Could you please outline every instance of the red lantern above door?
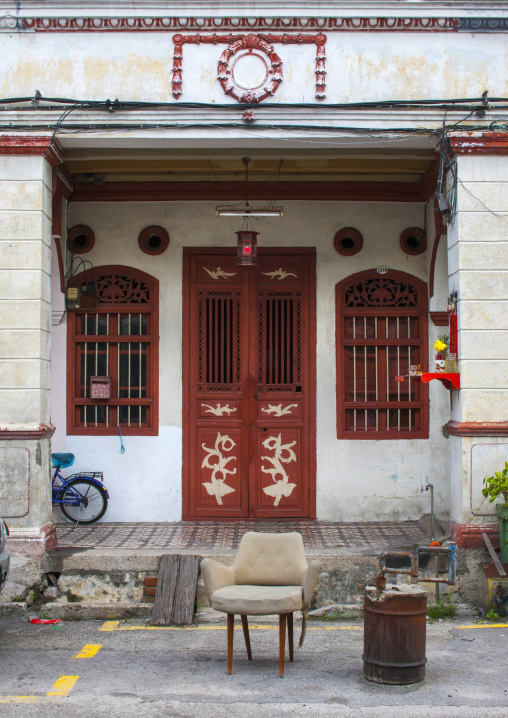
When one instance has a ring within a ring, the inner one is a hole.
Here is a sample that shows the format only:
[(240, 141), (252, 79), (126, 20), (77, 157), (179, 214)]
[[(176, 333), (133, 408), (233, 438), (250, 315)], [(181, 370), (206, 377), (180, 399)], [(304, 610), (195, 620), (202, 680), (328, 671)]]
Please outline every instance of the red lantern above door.
[(242, 230), (235, 233), (238, 235), (237, 246), (237, 266), (244, 267), (250, 266), (255, 267), (257, 266), (257, 235), (260, 233), (249, 230)]

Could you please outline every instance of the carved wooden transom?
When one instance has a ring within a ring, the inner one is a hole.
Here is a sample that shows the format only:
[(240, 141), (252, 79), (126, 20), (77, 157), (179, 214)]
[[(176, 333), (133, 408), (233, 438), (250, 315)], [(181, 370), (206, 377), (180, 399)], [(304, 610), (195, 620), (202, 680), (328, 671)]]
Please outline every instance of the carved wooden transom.
[(379, 277), (359, 282), (353, 284), (345, 290), (345, 305), (348, 307), (386, 307), (390, 306), (399, 307), (418, 307), (418, 298), (417, 289), (406, 282), (397, 280)]
[(150, 299), (149, 286), (138, 278), (119, 275), (109, 275), (96, 277), (97, 295), (98, 302), (102, 304), (144, 304), (149, 303)]

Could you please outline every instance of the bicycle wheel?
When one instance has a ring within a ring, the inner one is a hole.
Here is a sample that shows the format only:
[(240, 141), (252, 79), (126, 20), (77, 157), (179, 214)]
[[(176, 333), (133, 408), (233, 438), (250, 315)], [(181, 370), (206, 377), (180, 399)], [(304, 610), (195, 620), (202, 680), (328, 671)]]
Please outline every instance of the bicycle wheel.
[(103, 516), (107, 508), (108, 500), (104, 489), (90, 479), (84, 478), (76, 478), (67, 482), (67, 486), (73, 490), (71, 491), (65, 488), (59, 493), (58, 499), (65, 502), (60, 504), (61, 509), (64, 515), (71, 521), (76, 523), (87, 524), (93, 523)]

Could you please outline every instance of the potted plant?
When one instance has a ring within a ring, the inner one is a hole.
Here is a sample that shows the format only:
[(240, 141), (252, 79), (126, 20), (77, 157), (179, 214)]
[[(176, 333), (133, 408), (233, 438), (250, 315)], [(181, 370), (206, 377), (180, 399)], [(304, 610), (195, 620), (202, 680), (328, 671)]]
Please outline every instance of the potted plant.
[(499, 533), (500, 537), (501, 563), (508, 563), (508, 461), (505, 461), (505, 468), (501, 471), (496, 471), (493, 475), (484, 477), (483, 481), (484, 487), (482, 491), (484, 497), (489, 499), (490, 502), (494, 502), (499, 496), (503, 499), (503, 503), (496, 503), (496, 512), (499, 522)]
[(445, 372), (445, 362), (448, 355), (448, 351), (449, 337), (444, 335), (439, 337), (434, 344), (434, 348), (436, 352), (435, 359), (435, 372)]

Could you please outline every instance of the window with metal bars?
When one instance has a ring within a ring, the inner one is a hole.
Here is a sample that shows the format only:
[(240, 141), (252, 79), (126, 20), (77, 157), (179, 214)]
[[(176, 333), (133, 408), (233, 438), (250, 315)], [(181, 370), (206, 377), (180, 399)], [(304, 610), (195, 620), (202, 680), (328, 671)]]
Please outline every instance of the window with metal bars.
[(336, 286), (337, 382), (337, 438), (373, 439), (428, 438), (428, 387), (417, 377), (409, 376), (409, 366), (419, 366), (423, 372), (427, 369), (428, 355), (427, 292), (425, 283), (410, 275), (392, 271), (387, 275), (380, 276), (374, 269), (350, 277)]
[[(69, 373), (68, 432), (72, 434), (116, 434), (119, 426), (124, 434), (158, 434), (158, 281), (144, 273), (125, 267), (103, 267), (95, 270), (98, 305), (96, 311), (69, 312), (68, 327), (68, 369)], [(91, 377), (111, 377), (111, 393), (109, 399), (94, 399), (91, 395)], [(80, 276), (73, 281), (79, 285)]]

